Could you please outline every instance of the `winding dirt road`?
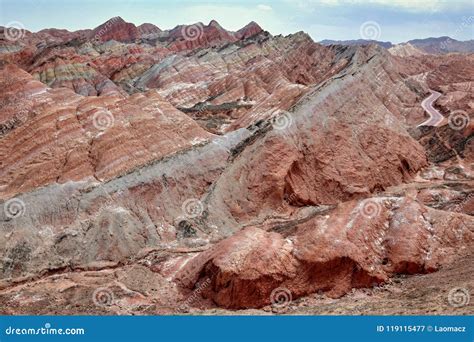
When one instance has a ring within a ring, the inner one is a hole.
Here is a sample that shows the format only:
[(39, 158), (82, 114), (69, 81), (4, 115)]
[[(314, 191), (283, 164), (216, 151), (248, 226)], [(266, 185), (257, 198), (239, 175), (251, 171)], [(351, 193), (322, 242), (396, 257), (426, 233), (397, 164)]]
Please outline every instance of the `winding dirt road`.
[(430, 90), (431, 91), (431, 95), (422, 101), (421, 105), (424, 110), (430, 115), (430, 118), (418, 125), (418, 127), (423, 126), (437, 126), (443, 121), (444, 117), (438, 110), (433, 107), (433, 104), (442, 94), (436, 91)]

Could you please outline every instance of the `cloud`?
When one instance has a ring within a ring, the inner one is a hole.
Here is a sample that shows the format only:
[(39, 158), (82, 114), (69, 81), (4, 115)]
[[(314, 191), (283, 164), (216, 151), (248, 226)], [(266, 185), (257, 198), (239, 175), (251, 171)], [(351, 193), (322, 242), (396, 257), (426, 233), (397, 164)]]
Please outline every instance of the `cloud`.
[(464, 9), (468, 11), (472, 9), (472, 0), (457, 0), (453, 1), (441, 0), (286, 0), (286, 2), (295, 4), (301, 8), (311, 8), (325, 6), (329, 7), (342, 6), (373, 6), (386, 7), (403, 10), (409, 12), (437, 12), (453, 10), (460, 10)]
[(260, 4), (256, 7), (260, 10), (265, 11), (271, 11), (272, 9), (272, 7), (268, 5)]
[[(438, 0), (395, 0), (397, 1), (389, 0), (370, 0), (365, 3), (390, 7), (405, 9), (409, 11), (426, 12), (437, 12), (441, 11), (455, 7), (462, 8), (472, 8), (472, 0), (458, 0), (454, 1)], [(363, 1), (354, 0), (353, 3), (364, 3)]]

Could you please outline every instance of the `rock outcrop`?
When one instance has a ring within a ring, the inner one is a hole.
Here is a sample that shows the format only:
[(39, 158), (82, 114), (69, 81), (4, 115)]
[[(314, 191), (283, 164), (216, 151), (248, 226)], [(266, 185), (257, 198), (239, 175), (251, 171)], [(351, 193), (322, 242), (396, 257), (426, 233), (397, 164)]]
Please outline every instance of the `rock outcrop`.
[(105, 42), (111, 40), (122, 42), (132, 42), (136, 39), (140, 37), (140, 30), (134, 24), (125, 22), (121, 17), (114, 17), (109, 20), (103, 24), (97, 27), (91, 32), (90, 37), (95, 40), (101, 42)]
[(2, 107), (3, 136), (0, 147), (1, 165), (0, 173), (1, 177), (2, 198), (31, 190), (37, 187), (57, 182), (62, 183), (87, 179), (103, 181), (116, 177), (133, 169), (208, 140), (211, 135), (206, 132), (190, 118), (176, 109), (166, 101), (154, 90), (125, 98), (117, 94), (101, 97), (82, 97), (65, 88), (51, 89), (15, 66), (7, 65), (0, 70), (3, 90), (0, 100), (7, 104)]
[(249, 227), (226, 239), (191, 259), (176, 275), (176, 279), (189, 288), (209, 277), (210, 283), (203, 293), (222, 307), (237, 309), (259, 307), (273, 303), (272, 292), (282, 287), (295, 298), (321, 291), (332, 297), (340, 297), (355, 288), (372, 286), (386, 281), (397, 272), (410, 274), (432, 272), (453, 259), (459, 248), (474, 241), (474, 219), (466, 215), (445, 212), (428, 208), (410, 198), (402, 197), (372, 197), (359, 202), (355, 201), (346, 202), (327, 215), (319, 216), (291, 228), (292, 232), (266, 232), (264, 227)]

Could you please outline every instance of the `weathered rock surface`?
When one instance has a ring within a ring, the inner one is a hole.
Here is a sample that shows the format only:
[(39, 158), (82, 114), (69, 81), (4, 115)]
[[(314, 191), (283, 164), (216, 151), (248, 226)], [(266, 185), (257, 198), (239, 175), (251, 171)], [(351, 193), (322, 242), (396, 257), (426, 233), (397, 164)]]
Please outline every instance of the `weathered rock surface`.
[[(474, 143), (472, 137), (472, 55), (433, 55), (404, 52), (393, 55), (380, 46), (319, 45), (301, 32), (284, 37), (270, 35), (253, 22), (236, 32), (227, 31), (214, 21), (162, 30), (152, 24), (134, 25), (116, 17), (94, 29), (74, 32), (52, 29), (26, 34), (14, 43), (1, 40), (0, 55), (0, 287), (1, 313), (71, 313), (152, 314), (221, 307), (232, 309), (259, 308), (273, 303), (274, 291), (283, 289), (295, 299), (321, 293), (337, 299), (355, 289), (388, 283), (399, 274), (435, 273), (440, 267), (453, 267), (473, 249), (473, 178)], [(443, 93), (435, 105), (447, 117), (440, 127), (417, 127), (426, 117), (420, 104), (432, 88)], [(453, 128), (452, 112), (466, 113), (467, 124)], [(97, 303), (96, 291), (108, 289), (100, 298), (114, 298), (109, 304)], [(37, 309), (38, 303), (46, 303), (44, 311)]]
[(105, 23), (99, 26), (92, 31), (90, 37), (95, 40), (105, 42), (111, 40), (122, 42), (131, 42), (140, 37), (140, 30), (134, 24), (125, 22), (121, 17), (114, 17), (109, 20)]
[(411, 44), (409, 43), (405, 43), (403, 44), (399, 44), (395, 45), (388, 49), (389, 52), (393, 55), (401, 57), (418, 56), (423, 55), (426, 53), (424, 51), (417, 48)]
[(409, 198), (397, 197), (374, 197), (358, 202), (354, 201), (346, 202), (330, 213), (307, 221), (292, 228), (294, 232), (284, 235), (254, 227), (247, 228), (193, 258), (177, 273), (176, 278), (186, 286), (193, 286), (201, 278), (210, 278), (210, 283), (204, 293), (220, 306), (237, 309), (256, 307), (272, 304), (272, 291), (282, 287), (291, 292), (293, 298), (324, 290), (328, 295), (336, 297), (342, 296), (353, 288), (366, 287), (383, 282), (396, 273), (420, 273), (431, 272), (450, 262), (457, 253), (457, 249), (474, 241), (474, 219), (469, 216), (430, 209)]
[[(82, 97), (65, 88), (52, 89), (33, 79), (30, 75), (14, 66), (8, 65), (0, 69), (3, 92), (0, 99), (4, 105), (1, 112), (3, 125), (2, 138), (0, 147), (1, 165), (0, 173), (1, 199), (55, 182), (64, 183), (71, 180), (76, 181), (90, 178), (100, 181), (108, 180), (135, 168), (206, 141), (211, 136), (191, 119), (177, 110), (167, 102), (154, 90), (125, 98), (115, 93), (105, 97)], [(15, 96), (14, 102), (8, 98)]]

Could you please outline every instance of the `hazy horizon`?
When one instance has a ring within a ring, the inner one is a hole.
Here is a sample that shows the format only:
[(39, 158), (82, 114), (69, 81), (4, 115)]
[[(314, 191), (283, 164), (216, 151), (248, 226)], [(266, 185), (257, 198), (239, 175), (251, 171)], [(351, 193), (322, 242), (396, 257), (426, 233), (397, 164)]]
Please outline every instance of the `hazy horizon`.
[(5, 26), (12, 22), (19, 22), (28, 30), (34, 32), (49, 28), (66, 29), (71, 31), (83, 29), (92, 29), (112, 18), (118, 16), (138, 26), (143, 23), (151, 23), (162, 29), (170, 29), (178, 25), (202, 22), (206, 24), (215, 19), (224, 28), (231, 31), (236, 31), (252, 21), (256, 22), (264, 29), (275, 35), (281, 34), (285, 35), (301, 31), (308, 33), (316, 41), (327, 40), (346, 40), (369, 39), (398, 43), (416, 39), (447, 36), (462, 41), (473, 39), (473, 27), (474, 19), (472, 2), (468, 0), (449, 1), (427, 0), (414, 2), (407, 0), (392, 1), (384, 0), (359, 1), (355, 0), (335, 0), (307, 1), (291, 0), (253, 2), (244, 0), (238, 1), (211, 1), (207, 2), (181, 1), (170, 2), (146, 0), (123, 0), (112, 2), (107, 0), (99, 2), (89, 0), (68, 2), (37, 0), (0, 0), (0, 25)]

